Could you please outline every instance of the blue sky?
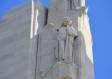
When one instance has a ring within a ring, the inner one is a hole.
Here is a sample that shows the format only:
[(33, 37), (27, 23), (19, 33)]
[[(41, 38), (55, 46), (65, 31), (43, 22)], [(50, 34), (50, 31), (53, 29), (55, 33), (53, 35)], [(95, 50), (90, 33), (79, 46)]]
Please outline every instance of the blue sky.
[[(93, 47), (94, 63), (95, 75), (95, 79), (112, 79), (112, 0), (86, 0), (86, 4), (89, 8), (89, 10), (88, 14), (90, 18), (91, 32), (92, 32), (93, 40)], [(0, 20), (3, 13), (4, 13), (9, 10), (29, 0), (0, 0)], [(47, 7), (48, 7), (49, 1), (50, 0), (39, 0)]]

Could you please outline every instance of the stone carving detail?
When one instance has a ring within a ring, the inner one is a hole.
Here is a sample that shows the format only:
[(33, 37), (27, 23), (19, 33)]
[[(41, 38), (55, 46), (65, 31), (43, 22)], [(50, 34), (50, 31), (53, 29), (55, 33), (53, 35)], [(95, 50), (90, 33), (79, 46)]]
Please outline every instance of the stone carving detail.
[(68, 76), (63, 76), (58, 79), (72, 79), (72, 77)]
[[(41, 33), (40, 31), (41, 39), (40, 37), (41, 41), (44, 41), (44, 43), (41, 43), (46, 45), (49, 47), (47, 51), (49, 51), (49, 52), (46, 52), (48, 53), (53, 49), (53, 51), (52, 52), (54, 57), (56, 57), (56, 59), (54, 58), (55, 61), (56, 62), (51, 65), (48, 64), (49, 63), (51, 64), (51, 62), (46, 63), (44, 61), (44, 58), (42, 58), (43, 57), (44, 57), (48, 58), (46, 60), (48, 59), (49, 61), (48, 57), (50, 56), (45, 56), (46, 54), (47, 53), (44, 51), (45, 53), (41, 52), (44, 54), (41, 54), (42, 56), (41, 55), (41, 61), (42, 65), (39, 71), (40, 71), (40, 76), (41, 78), (45, 78), (48, 75), (55, 65), (53, 65), (58, 63), (58, 65), (61, 64), (65, 63), (64, 64), (64, 65), (71, 64), (71, 63), (74, 64), (73, 61), (73, 51), (72, 49), (73, 45), (72, 45), (74, 41), (75, 43), (75, 39), (77, 36), (77, 32), (75, 28), (73, 26), (72, 20), (71, 20), (67, 17), (66, 19), (65, 17), (62, 23), (63, 24), (60, 24), (61, 27), (57, 29), (56, 29), (54, 24), (52, 23), (47, 24), (42, 31)], [(44, 65), (48, 65), (48, 67), (44, 68), (43, 63), (45, 63), (45, 64)], [(47, 37), (49, 36), (44, 36), (48, 34), (51, 34), (51, 36)], [(49, 39), (50, 43), (49, 41), (47, 44), (46, 39)], [(61, 79), (65, 78), (65, 77), (60, 77), (60, 79)], [(55, 40), (51, 38), (55, 38), (57, 40)], [(43, 44), (43, 47), (42, 48), (46, 47)], [(57, 58), (57, 62), (56, 60)], [(67, 78), (68, 78), (67, 76), (66, 79)], [(53, 40), (55, 41), (52, 41)]]
[(58, 54), (58, 59), (59, 61), (72, 62), (73, 58), (72, 55), (73, 57), (72, 45), (75, 37), (77, 37), (77, 32), (72, 25), (72, 21), (67, 18), (64, 18), (64, 20), (61, 26), (58, 31), (58, 42), (59, 40), (58, 52), (59, 56)]
[(71, 10), (72, 9), (80, 9), (79, 4), (79, 0), (68, 0), (68, 3), (70, 4), (68, 4)]

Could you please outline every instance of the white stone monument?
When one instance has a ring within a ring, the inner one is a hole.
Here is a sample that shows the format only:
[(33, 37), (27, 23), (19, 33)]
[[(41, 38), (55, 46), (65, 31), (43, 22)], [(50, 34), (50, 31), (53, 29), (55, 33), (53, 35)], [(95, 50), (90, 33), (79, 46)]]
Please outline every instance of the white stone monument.
[(35, 1), (31, 0), (5, 13), (1, 21), (0, 22), (0, 79), (94, 79), (93, 57), (92, 52), (92, 38), (90, 30), (89, 21), (87, 14), (88, 9), (85, 5), (85, 0), (50, 0), (50, 5), (48, 9), (43, 6), (39, 1), (33, 2)]

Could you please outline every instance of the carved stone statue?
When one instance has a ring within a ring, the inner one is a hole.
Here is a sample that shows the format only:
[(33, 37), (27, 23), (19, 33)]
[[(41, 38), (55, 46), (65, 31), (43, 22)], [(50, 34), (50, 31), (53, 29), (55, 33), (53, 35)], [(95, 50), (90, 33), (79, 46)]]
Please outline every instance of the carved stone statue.
[(58, 50), (59, 54), (58, 57), (59, 61), (64, 61), (65, 57), (65, 49), (67, 37), (67, 25), (69, 21), (68, 22), (68, 18), (64, 18), (64, 20), (60, 28), (59, 27), (58, 35), (59, 47), (58, 46), (59, 50), (59, 52)]
[(73, 46), (74, 38), (77, 37), (77, 32), (75, 28), (74, 29), (73, 24), (71, 20), (70, 20), (67, 27), (67, 35), (66, 42), (65, 55), (65, 61), (68, 62), (72, 62), (73, 58), (73, 49), (72, 51)]
[(68, 18), (65, 18), (63, 24), (62, 22), (61, 29), (60, 27), (58, 34), (59, 32), (58, 36), (59, 46), (59, 61), (61, 61), (72, 62), (72, 58), (73, 54), (72, 50), (72, 46), (74, 39), (77, 35), (77, 33), (75, 29), (74, 29), (72, 25), (72, 21), (67, 19)]

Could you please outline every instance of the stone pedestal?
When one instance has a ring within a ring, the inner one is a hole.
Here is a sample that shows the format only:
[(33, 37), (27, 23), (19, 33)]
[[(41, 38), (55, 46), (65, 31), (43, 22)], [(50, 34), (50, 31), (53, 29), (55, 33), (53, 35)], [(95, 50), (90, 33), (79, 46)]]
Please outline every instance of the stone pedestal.
[(47, 74), (45, 79), (77, 79), (77, 73), (78, 69), (77, 65), (70, 63), (61, 62), (57, 62), (49, 71)]

